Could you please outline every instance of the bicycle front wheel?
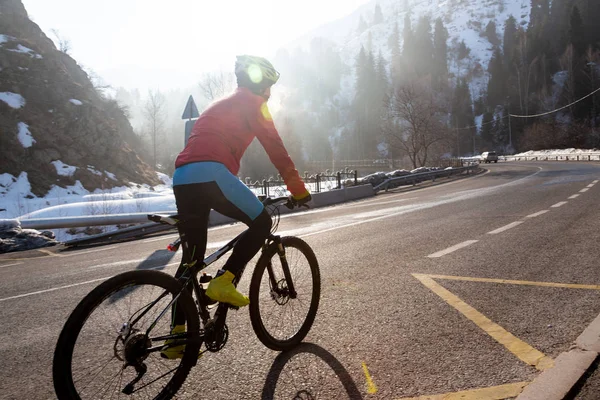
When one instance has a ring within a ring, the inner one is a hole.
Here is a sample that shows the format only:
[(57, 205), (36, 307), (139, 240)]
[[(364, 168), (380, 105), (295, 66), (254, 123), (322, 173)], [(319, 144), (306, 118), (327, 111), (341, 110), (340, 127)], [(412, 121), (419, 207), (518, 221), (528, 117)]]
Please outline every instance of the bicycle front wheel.
[[(198, 316), (192, 297), (175, 278), (161, 271), (128, 271), (104, 282), (87, 295), (77, 306), (67, 321), (59, 337), (54, 355), (53, 368), (53, 377), (56, 394), (59, 400), (84, 399), (109, 399), (125, 397), (135, 399), (159, 399), (164, 400), (172, 398), (179, 389), (197, 360), (200, 345)], [(161, 358), (160, 352), (171, 332), (172, 299), (178, 295), (179, 307), (185, 315), (187, 334), (180, 335), (177, 345), (186, 344), (182, 359), (169, 360)]]
[(281, 241), (285, 252), (284, 260), (287, 265), (295, 293), (290, 290), (290, 285), (284, 271), (284, 264), (277, 251), (277, 245), (273, 244), (266, 249), (260, 257), (252, 277), (249, 291), (250, 299), (249, 311), (253, 328), (260, 341), (269, 348), (278, 351), (288, 350), (296, 346), (305, 338), (313, 324), (318, 308), (320, 296), (320, 275), (318, 263), (313, 251), (307, 243), (297, 237), (282, 237)]

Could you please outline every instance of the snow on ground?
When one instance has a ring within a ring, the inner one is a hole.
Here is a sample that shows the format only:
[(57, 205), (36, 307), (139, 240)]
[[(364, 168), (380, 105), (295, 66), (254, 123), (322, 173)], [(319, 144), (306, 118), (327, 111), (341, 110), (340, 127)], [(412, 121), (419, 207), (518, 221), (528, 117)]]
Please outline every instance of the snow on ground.
[(14, 38), (10, 36), (2, 34), (0, 34), (0, 45), (9, 41), (14, 40)]
[(11, 107), (15, 109), (17, 109), (23, 107), (26, 103), (24, 98), (20, 95), (15, 93), (9, 92), (0, 92), (0, 100), (3, 101)]
[(80, 105), (84, 104), (79, 100), (75, 99), (71, 99), (69, 100), (72, 104), (76, 105)]
[(42, 56), (31, 49), (24, 46), (20, 44), (19, 43), (15, 49), (7, 49), (8, 51), (26, 54), (34, 58), (40, 59), (44, 58)]
[(18, 138), (20, 142), (24, 148), (28, 148), (32, 146), (36, 141), (32, 136), (29, 130), (29, 126), (23, 122), (19, 122), (18, 125)]
[(50, 162), (55, 166), (58, 175), (63, 176), (73, 176), (77, 169), (77, 167), (68, 165), (59, 160)]
[(533, 150), (513, 155), (516, 156), (541, 156), (539, 155), (546, 156), (557, 156), (578, 155), (582, 154), (589, 155), (587, 154), (596, 155), (600, 155), (600, 150), (593, 149), (592, 150), (569, 148), (570, 149), (550, 150), (541, 150), (533, 151)]

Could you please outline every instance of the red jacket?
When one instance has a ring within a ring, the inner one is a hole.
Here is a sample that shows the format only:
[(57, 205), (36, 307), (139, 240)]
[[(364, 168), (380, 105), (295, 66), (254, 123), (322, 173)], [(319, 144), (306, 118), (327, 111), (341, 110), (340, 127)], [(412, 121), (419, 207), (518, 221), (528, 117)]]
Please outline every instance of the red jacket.
[(307, 191), (276, 129), (269, 112), (264, 98), (253, 93), (248, 88), (239, 88), (231, 95), (214, 103), (202, 113), (195, 123), (185, 148), (177, 157), (175, 165), (177, 167), (193, 162), (204, 161), (213, 161), (223, 163), (233, 175), (237, 175), (240, 167), (240, 161), (245, 151), (255, 137), (259, 140), (273, 163), (283, 178), (290, 192), (295, 196), (303, 195)]

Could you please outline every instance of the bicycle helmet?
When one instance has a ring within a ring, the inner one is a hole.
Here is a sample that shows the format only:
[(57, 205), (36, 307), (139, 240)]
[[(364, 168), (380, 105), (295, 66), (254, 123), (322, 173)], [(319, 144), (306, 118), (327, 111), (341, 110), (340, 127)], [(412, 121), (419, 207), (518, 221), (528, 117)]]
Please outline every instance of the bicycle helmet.
[(280, 75), (279, 73), (268, 60), (262, 57), (247, 55), (240, 55), (236, 57), (235, 72), (237, 78), (238, 86), (250, 88), (254, 92), (258, 93), (271, 86), (277, 82)]

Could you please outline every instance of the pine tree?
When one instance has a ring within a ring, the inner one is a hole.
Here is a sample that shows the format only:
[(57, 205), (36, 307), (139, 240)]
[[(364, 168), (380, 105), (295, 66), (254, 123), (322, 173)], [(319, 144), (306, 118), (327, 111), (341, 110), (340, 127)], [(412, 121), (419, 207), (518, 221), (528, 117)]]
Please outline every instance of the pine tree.
[(362, 14), (359, 19), (359, 23), (358, 26), (357, 31), (359, 35), (363, 33), (368, 27), (366, 22), (362, 16)]
[(413, 58), (415, 45), (414, 40), (414, 35), (412, 29), (411, 19), (409, 13), (407, 13), (404, 20), (403, 35), (403, 43), (402, 56), (405, 62), (407, 62)]
[(592, 47), (596, 49), (600, 49), (600, 30), (598, 27), (598, 21), (600, 21), (600, 1), (596, 0), (586, 0), (585, 5), (585, 10), (583, 14), (584, 15), (585, 27), (587, 34), (587, 41)]
[(367, 91), (368, 69), (368, 57), (364, 47), (362, 45), (357, 57), (355, 65), (356, 77), (355, 85), (356, 89), (356, 95), (357, 97), (365, 95)]
[(482, 149), (487, 150), (491, 150), (494, 148), (493, 143), (494, 143), (493, 132), (493, 113), (486, 111), (483, 116), (482, 122), (481, 133), (481, 141), (482, 141), (481, 145)]
[(377, 100), (376, 90), (377, 86), (376, 74), (374, 58), (372, 53), (366, 51), (362, 46), (356, 61), (356, 89), (355, 98), (353, 104), (353, 117), (355, 121), (355, 143), (356, 147), (354, 155), (360, 158), (367, 158), (375, 151), (375, 147), (379, 125), (378, 122), (378, 109), (381, 105), (381, 99)]
[(585, 52), (586, 47), (586, 37), (582, 18), (578, 7), (574, 6), (571, 13), (570, 18), (569, 41), (574, 47), (575, 52), (575, 56), (578, 58), (583, 56)]
[(531, 0), (530, 22), (529, 26), (534, 26), (542, 23), (543, 20), (549, 15), (550, 5), (549, 0)]
[(466, 44), (464, 40), (463, 40), (459, 43), (457, 53), (458, 60), (462, 60), (469, 56), (470, 52), (470, 49)]
[(396, 22), (392, 33), (388, 39), (388, 46), (390, 50), (391, 54), (391, 78), (392, 82), (397, 83), (400, 79), (402, 68), (401, 66), (402, 62), (402, 58), (400, 48), (400, 35), (399, 30), (398, 23)]
[(427, 17), (420, 17), (415, 33), (415, 66), (418, 75), (423, 76), (431, 75), (433, 71), (433, 55), (434, 51), (430, 19)]
[(380, 104), (382, 104), (382, 101), (388, 89), (389, 85), (389, 81), (386, 66), (386, 62), (381, 51), (379, 51), (376, 64), (376, 101)]
[(469, 86), (465, 79), (459, 79), (453, 95), (452, 108), (452, 124), (457, 131), (457, 144), (456, 155), (459, 156), (463, 154), (471, 152), (473, 148), (473, 137), (476, 133), (473, 127), (474, 116), (473, 113), (473, 106)]
[(383, 14), (381, 8), (379, 4), (376, 4), (374, 14), (373, 21), (373, 25), (375, 25), (383, 22), (384, 18), (383, 19)]
[(492, 45), (496, 46), (500, 44), (496, 29), (496, 25), (494, 21), (490, 20), (485, 29), (485, 36)]
[[(581, 15), (577, 6), (574, 6), (569, 19), (569, 40), (570, 44), (573, 48), (573, 52), (571, 60), (571, 72), (573, 76), (571, 80), (572, 84), (571, 90), (575, 101), (583, 97), (589, 92), (589, 87), (587, 83), (586, 74), (587, 67), (585, 62), (586, 40), (586, 36)], [(572, 114), (577, 120), (582, 120), (586, 118), (592, 105), (591, 98), (578, 103), (571, 108)]]
[(502, 54), (498, 48), (496, 48), (490, 61), (488, 71), (490, 75), (490, 79), (488, 83), (488, 88), (487, 92), (488, 104), (492, 107), (499, 105), (503, 105), (505, 102), (506, 91), (505, 90), (507, 81), (504, 67)]
[(447, 62), (447, 48), (448, 32), (444, 26), (442, 19), (439, 18), (436, 20), (433, 43), (434, 50), (433, 59), (433, 69), (434, 67), (433, 77), (434, 87), (439, 90), (445, 88), (447, 84), (448, 67)]
[(512, 63), (514, 49), (515, 45), (517, 29), (516, 23), (516, 19), (511, 15), (507, 19), (505, 23), (505, 27), (503, 39), (503, 51), (504, 57), (503, 61), (505, 65), (511, 65)]

